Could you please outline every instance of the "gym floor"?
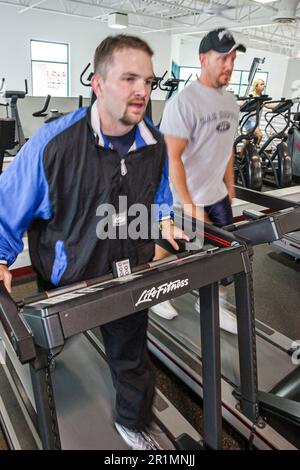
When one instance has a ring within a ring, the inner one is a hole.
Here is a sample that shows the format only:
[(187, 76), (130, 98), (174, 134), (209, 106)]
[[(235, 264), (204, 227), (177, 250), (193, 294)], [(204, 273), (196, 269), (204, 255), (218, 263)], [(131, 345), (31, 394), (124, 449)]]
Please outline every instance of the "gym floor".
[[(300, 264), (296, 263), (292, 258), (284, 254), (276, 252), (268, 246), (259, 246), (254, 249), (253, 270), (256, 317), (287, 336), (294, 340), (300, 339), (300, 324), (298, 316), (300, 301)], [(157, 384), (160, 389), (198, 431), (202, 434), (202, 412), (200, 399), (175, 377), (171, 375), (165, 367), (160, 364), (158, 360), (153, 357), (153, 362), (156, 370)], [(224, 422), (223, 435), (223, 448), (229, 450), (244, 449), (246, 444), (243, 439)], [(36, 285), (33, 279), (28, 279), (21, 283), (17, 283), (13, 289), (13, 298), (20, 299), (25, 297), (36, 291)], [(228, 286), (228, 301), (234, 301), (233, 286)], [(7, 448), (5, 441), (0, 431), (0, 451)]]

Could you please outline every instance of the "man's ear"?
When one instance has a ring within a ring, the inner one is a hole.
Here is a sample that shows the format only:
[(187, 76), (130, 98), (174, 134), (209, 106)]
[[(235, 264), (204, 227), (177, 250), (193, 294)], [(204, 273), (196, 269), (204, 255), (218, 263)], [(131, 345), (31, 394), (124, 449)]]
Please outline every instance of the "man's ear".
[(199, 53), (199, 60), (202, 68), (203, 65), (205, 65), (206, 59), (206, 54), (201, 53), (200, 55)]
[(91, 86), (94, 92), (97, 97), (102, 93), (102, 84), (103, 80), (101, 76), (98, 74), (94, 74), (91, 79)]

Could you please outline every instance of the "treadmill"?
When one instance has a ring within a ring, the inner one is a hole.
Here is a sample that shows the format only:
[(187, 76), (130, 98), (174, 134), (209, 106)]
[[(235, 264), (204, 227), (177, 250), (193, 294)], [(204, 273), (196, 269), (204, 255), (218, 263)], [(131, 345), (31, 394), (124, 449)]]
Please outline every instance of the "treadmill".
[(204, 436), (200, 436), (161, 393), (157, 389), (154, 411), (158, 429), (154, 428), (152, 437), (157, 442), (160, 449), (192, 450), (206, 448), (215, 449), (221, 447), (222, 418), (221, 411), (220, 334), (218, 326), (218, 280), (233, 275), (237, 292), (238, 330), (243, 340), (240, 345), (239, 355), (240, 361), (241, 395), (237, 400), (246, 419), (255, 424), (258, 410), (257, 401), (256, 352), (253, 331), (254, 317), (249, 254), (250, 250), (244, 242), (236, 239), (233, 234), (225, 234), (226, 242), (223, 246), (213, 245), (206, 249), (174, 255), (164, 260), (133, 268), (131, 274), (114, 279), (112, 274), (32, 296), (17, 304), (13, 301), (1, 282), (0, 289), (0, 420), (11, 449), (125, 449), (126, 445), (114, 428), (111, 411), (114, 393), (98, 327), (102, 324), (143, 309), (148, 306), (182, 295), (191, 290), (199, 289), (201, 293), (201, 304), (207, 313), (198, 320), (197, 330), (200, 336), (199, 323), (206, 333), (202, 339), (203, 373), (204, 377), (203, 390)]
[(300, 258), (300, 231), (296, 231), (288, 234), (280, 240), (277, 241), (272, 243), (271, 246), (278, 251), (285, 253), (293, 257), (295, 261), (299, 260)]
[[(240, 395), (240, 370), (237, 349), (242, 338), (221, 330), (222, 415), (224, 419), (249, 441), (257, 449), (300, 449), (300, 369), (299, 362), (300, 346), (262, 322), (255, 320), (256, 336), (259, 416), (254, 424), (241, 413), (238, 400)], [(201, 342), (197, 334), (199, 319), (205, 313), (201, 305), (201, 316), (197, 311), (195, 304), (199, 294), (194, 291), (171, 301), (179, 314), (171, 322), (151, 313), (148, 332), (148, 342), (151, 352), (156, 356), (189, 387), (199, 396), (203, 396), (203, 381), (201, 349)], [(280, 240), (287, 234), (300, 229), (300, 204), (244, 188), (236, 187), (236, 197), (257, 206), (265, 208), (264, 211), (245, 210), (244, 215), (249, 220), (226, 227), (230, 232), (253, 246)], [(205, 243), (211, 243), (212, 238), (216, 239), (216, 231), (211, 232), (211, 226), (205, 226)], [(224, 243), (222, 231), (218, 237), (220, 244)], [(236, 308), (228, 303), (227, 307), (234, 312)]]
[[(284, 235), (282, 238), (271, 243), (270, 244), (271, 248), (273, 248), (277, 251), (285, 253), (290, 256), (294, 258), (297, 262), (300, 258), (300, 231), (294, 231)], [(299, 191), (299, 186), (293, 186), (295, 187), (285, 188), (270, 192), (268, 194), (276, 195), (281, 198), (281, 197), (289, 199), (291, 202), (292, 198), (298, 205), (300, 196)]]

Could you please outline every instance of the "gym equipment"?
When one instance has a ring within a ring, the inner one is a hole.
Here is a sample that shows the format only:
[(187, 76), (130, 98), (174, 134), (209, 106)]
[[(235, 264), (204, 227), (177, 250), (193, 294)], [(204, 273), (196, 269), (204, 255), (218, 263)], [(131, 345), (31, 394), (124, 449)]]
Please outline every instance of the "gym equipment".
[[(237, 349), (243, 341), (243, 335), (236, 336), (221, 330), (222, 413), (225, 420), (242, 434), (249, 443), (259, 449), (300, 449), (300, 443), (300, 367), (291, 360), (299, 356), (300, 346), (294, 345), (292, 340), (279, 333), (269, 326), (256, 320), (256, 333), (258, 380), (259, 416), (255, 422), (249, 420), (241, 413), (238, 401), (241, 383)], [(193, 292), (171, 301), (179, 316), (171, 321), (163, 319), (151, 313), (148, 332), (149, 348), (164, 364), (202, 398), (203, 373), (202, 368), (202, 359), (199, 353), (201, 345), (196, 334), (199, 321), (199, 314), (195, 309), (197, 294)], [(300, 227), (300, 206), (292, 202), (236, 186), (236, 197), (267, 209), (268, 214), (248, 210), (245, 214), (250, 220), (228, 227), (229, 233), (254, 245), (271, 242), (282, 238), (286, 234)], [(209, 226), (205, 226), (206, 241), (217, 240), (221, 244), (227, 240), (222, 231), (218, 234)], [(200, 318), (205, 312), (205, 308), (201, 303)], [(228, 304), (228, 308), (234, 311), (234, 307)]]
[(291, 126), (288, 131), (288, 144), (289, 152), (291, 156), (292, 160), (292, 165), (293, 181), (299, 184), (300, 180), (300, 99), (295, 100), (298, 101), (297, 113), (291, 113), (292, 118), (291, 119)]
[(2, 173), (5, 151), (8, 150), (13, 149), (15, 145), (15, 120), (7, 118), (8, 119), (1, 119), (0, 117), (0, 174)]
[[(39, 446), (45, 449), (66, 448), (70, 449), (95, 448), (116, 449), (124, 446), (119, 435), (113, 429), (110, 416), (110, 403), (113, 393), (103, 355), (103, 349), (98, 340), (98, 326), (195, 289), (201, 289), (201, 305), (207, 314), (201, 316), (202, 334), (202, 346), (204, 385), (203, 405), (204, 411), (204, 445), (209, 448), (221, 448), (221, 393), (220, 352), (218, 320), (218, 281), (223, 277), (234, 276), (237, 295), (238, 330), (243, 340), (240, 345), (241, 394), (239, 402), (245, 416), (254, 423), (257, 417), (255, 362), (255, 344), (253, 336), (253, 306), (249, 249), (228, 232), (224, 245), (216, 243), (203, 250), (182, 253), (164, 260), (133, 268), (131, 275), (113, 279), (112, 274), (51, 291), (38, 294), (16, 305), (2, 285), (0, 291), (0, 334), (2, 341), (2, 355), (0, 363), (0, 413), (2, 427), (12, 448), (29, 448)], [(200, 437), (160, 392), (154, 407), (157, 421), (179, 449), (200, 449)]]
[[(80, 76), (80, 82), (83, 86), (91, 88), (91, 80), (93, 76), (94, 73), (92, 72), (89, 73), (87, 77), (88, 78), (84, 78), (88, 70), (91, 65), (89, 62), (82, 72)], [(90, 105), (92, 105), (97, 98), (93, 90), (91, 92)]]
[(271, 244), (272, 247), (278, 251), (285, 253), (293, 257), (296, 261), (300, 260), (300, 231), (295, 231), (297, 232), (292, 232), (288, 234), (280, 240), (276, 241)]
[[(43, 106), (42, 109), (33, 113), (32, 114), (33, 117), (44, 117), (44, 123), (48, 123), (66, 114), (66, 113), (61, 112), (56, 109), (51, 109), (49, 115), (47, 112), (51, 99), (51, 95), (47, 95)], [(81, 108), (83, 103), (83, 98), (80, 94), (78, 104), (78, 108)]]
[[(167, 71), (160, 77), (154, 76), (151, 87), (151, 92), (157, 89), (162, 81), (165, 77), (167, 73)], [(150, 96), (145, 113), (145, 116), (153, 122), (152, 109), (152, 105), (151, 96)]]
[[(19, 115), (17, 104), (18, 99), (24, 99), (28, 92), (28, 86), (26, 78), (25, 81), (25, 91), (5, 90), (3, 91), (5, 80), (3, 77), (2, 84), (1, 88), (2, 88), (1, 96), (10, 101), (3, 105), (10, 108), (10, 118), (15, 120), (15, 145), (13, 151), (14, 156), (26, 142), (21, 122)], [(12, 155), (12, 153), (9, 154)]]
[(188, 83), (189, 80), (191, 76), (185, 81), (185, 80), (177, 78), (173, 72), (172, 73), (172, 77), (168, 78), (163, 84), (161, 80), (159, 83), (159, 87), (162, 91), (166, 91), (167, 92), (166, 97), (166, 101), (171, 98), (172, 95), (178, 90), (179, 84), (183, 82)]
[(50, 112), (50, 116), (47, 112), (51, 99), (51, 95), (47, 95), (43, 106), (42, 109), (33, 113), (32, 114), (33, 117), (45, 117), (44, 122), (47, 123), (58, 118), (62, 116), (64, 114), (55, 109), (51, 109)]
[[(235, 160), (234, 165), (235, 183), (247, 188), (260, 191), (262, 187), (262, 166), (256, 145), (257, 139), (255, 131), (259, 124), (260, 114), (261, 111), (265, 102), (272, 100), (268, 95), (263, 95), (261, 96), (252, 96), (245, 98), (237, 98), (238, 101), (246, 101), (240, 108), (240, 112), (244, 113), (239, 123), (241, 134), (235, 140), (234, 144)], [(245, 133), (245, 124), (255, 116), (255, 125)], [(243, 143), (242, 153), (237, 152), (241, 143)]]
[[(269, 127), (274, 131), (259, 149), (259, 154), (262, 160), (263, 176), (263, 182), (280, 188), (290, 186), (292, 183), (292, 162), (287, 143), (288, 136), (286, 132), (290, 125), (291, 119), (291, 109), (294, 103), (293, 100), (287, 100), (283, 98), (279, 101), (271, 101), (270, 103), (276, 104), (276, 106), (265, 114), (265, 118), (267, 122), (265, 130), (267, 135)], [(281, 131), (277, 131), (272, 124), (272, 122), (277, 116), (282, 116), (285, 121), (285, 126)], [(275, 145), (275, 148), (271, 148), (271, 154), (269, 154), (269, 150), (277, 139), (279, 143)]]
[[(167, 74), (167, 70), (161, 77), (154, 76), (152, 83), (151, 90), (152, 91), (158, 88), (163, 91), (167, 91), (166, 100), (168, 100), (177, 90), (180, 82), (185, 82), (185, 86), (188, 83), (192, 75), (189, 76), (187, 80), (180, 79), (176, 78), (172, 71), (172, 77), (168, 78), (164, 83), (163, 80)], [(85, 77), (91, 64), (89, 62), (82, 72), (80, 76), (80, 81), (83, 86), (87, 87), (91, 86), (90, 82), (93, 75), (93, 71), (89, 73), (85, 79)], [(152, 121), (152, 107), (151, 98), (150, 98), (145, 112), (145, 116)], [(91, 97), (91, 106), (96, 99), (96, 96), (92, 90)], [(157, 125), (158, 128), (161, 121)]]

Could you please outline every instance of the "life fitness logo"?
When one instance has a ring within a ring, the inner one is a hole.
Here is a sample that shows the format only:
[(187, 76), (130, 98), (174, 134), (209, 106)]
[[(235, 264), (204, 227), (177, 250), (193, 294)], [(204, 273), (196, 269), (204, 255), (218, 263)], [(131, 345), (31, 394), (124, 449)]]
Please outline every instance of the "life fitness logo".
[(140, 306), (138, 305), (150, 303), (154, 300), (158, 300), (160, 297), (183, 288), (186, 288), (189, 284), (189, 278), (183, 279), (177, 279), (170, 282), (164, 283), (158, 286), (143, 290), (136, 303), (135, 302), (135, 307)]

